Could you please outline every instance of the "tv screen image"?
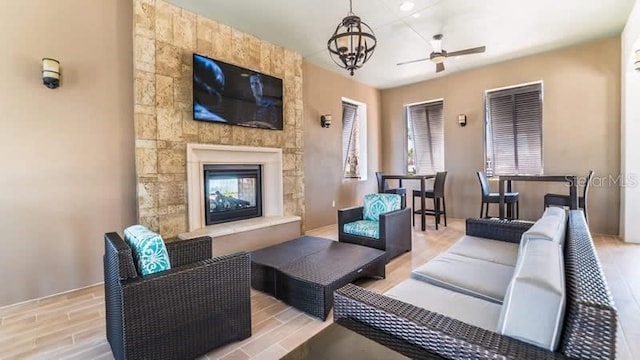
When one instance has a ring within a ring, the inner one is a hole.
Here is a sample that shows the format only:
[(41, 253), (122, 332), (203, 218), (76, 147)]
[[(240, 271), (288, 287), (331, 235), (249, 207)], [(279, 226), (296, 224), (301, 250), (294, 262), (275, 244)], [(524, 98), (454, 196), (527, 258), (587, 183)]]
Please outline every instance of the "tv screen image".
[(193, 120), (224, 123), (251, 127), (282, 130), (283, 126), (282, 95), (282, 80), (271, 76), (216, 60), (193, 53)]

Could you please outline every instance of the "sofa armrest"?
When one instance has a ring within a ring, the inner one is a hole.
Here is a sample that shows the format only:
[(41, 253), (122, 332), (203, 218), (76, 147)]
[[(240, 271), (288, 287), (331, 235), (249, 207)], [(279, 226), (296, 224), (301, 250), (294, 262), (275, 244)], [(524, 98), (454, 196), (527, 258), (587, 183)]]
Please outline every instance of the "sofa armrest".
[(351, 222), (361, 220), (363, 219), (363, 206), (355, 207), (341, 209), (338, 210), (338, 221), (339, 233), (342, 233), (345, 224)]
[(452, 359), (565, 359), (562, 355), (492, 332), (465, 323), (427, 310), (362, 288), (352, 284), (348, 284), (334, 292), (334, 320), (348, 319), (353, 320), (393, 336), (399, 345), (406, 343), (422, 348), (424, 351)]
[(479, 237), (503, 241), (515, 243), (519, 243), (523, 233), (527, 231), (534, 223), (508, 220), (469, 218), (466, 221), (466, 235)]
[(167, 249), (172, 267), (178, 267), (204, 260), (209, 259), (213, 256), (212, 249), (212, 238), (208, 236), (204, 236), (191, 239), (183, 240), (176, 239), (175, 241), (168, 240), (165, 245)]
[(412, 213), (411, 208), (405, 208), (398, 210), (385, 213), (380, 215), (380, 237), (385, 243), (385, 249), (389, 260), (402, 253), (411, 250), (412, 246), (412, 232), (411, 219)]

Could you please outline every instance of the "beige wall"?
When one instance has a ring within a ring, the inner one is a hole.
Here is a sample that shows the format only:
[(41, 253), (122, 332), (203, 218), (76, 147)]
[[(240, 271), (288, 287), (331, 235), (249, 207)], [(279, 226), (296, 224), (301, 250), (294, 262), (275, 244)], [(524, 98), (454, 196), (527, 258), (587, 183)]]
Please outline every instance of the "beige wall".
[[(306, 229), (312, 229), (337, 223), (337, 209), (361, 204), (363, 195), (377, 190), (375, 172), (380, 168), (382, 148), (380, 126), (380, 91), (349, 78), (327, 70), (307, 62), (303, 62), (304, 86), (304, 150)], [(367, 104), (367, 129), (368, 181), (363, 181), (343, 178), (342, 165), (342, 97)], [(320, 123), (321, 114), (331, 114), (333, 118), (331, 128), (321, 128)], [(332, 207), (334, 199), (337, 206)]]
[[(0, 42), (3, 50), (0, 59), (0, 230), (0, 284), (0, 306), (77, 288), (102, 281), (103, 233), (120, 229), (135, 222), (135, 182), (133, 149), (131, 36), (132, 8), (130, 2), (107, 0), (33, 0), (28, 2), (4, 0), (0, 5)], [(61, 61), (63, 74), (62, 86), (52, 91), (41, 84), (40, 61), (41, 57), (52, 57)]]
[[(304, 217), (302, 83), (302, 59), (300, 54), (266, 42), (225, 25), (192, 13), (161, 0), (134, 0), (134, 57), (135, 81), (134, 86), (137, 188), (139, 222), (167, 237), (175, 236), (188, 230), (186, 179), (186, 143), (196, 143), (274, 147), (283, 149), (284, 214)], [(192, 56), (194, 52), (283, 79), (284, 130), (270, 130), (195, 121), (192, 114)]]
[[(547, 174), (573, 173), (584, 176), (592, 168), (597, 176), (617, 178), (620, 172), (620, 40), (617, 36), (582, 45), (541, 54), (458, 73), (433, 80), (382, 91), (382, 123), (383, 170), (388, 171), (404, 171), (404, 133), (403, 105), (438, 98), (444, 98), (445, 120), (445, 166), (449, 173), (447, 180), (447, 209), (452, 217), (463, 218), (479, 215), (480, 201), (480, 188), (475, 172), (482, 169), (484, 163), (483, 94), (485, 90), (542, 80), (544, 88), (543, 120), (544, 170)], [(591, 189), (588, 207), (591, 230), (599, 233), (617, 234), (619, 214), (619, 186), (597, 177)], [(541, 215), (544, 193), (566, 191), (561, 185), (517, 184), (517, 189), (521, 194), (521, 218), (534, 219)], [(463, 128), (457, 125), (456, 114), (467, 113), (468, 125)]]

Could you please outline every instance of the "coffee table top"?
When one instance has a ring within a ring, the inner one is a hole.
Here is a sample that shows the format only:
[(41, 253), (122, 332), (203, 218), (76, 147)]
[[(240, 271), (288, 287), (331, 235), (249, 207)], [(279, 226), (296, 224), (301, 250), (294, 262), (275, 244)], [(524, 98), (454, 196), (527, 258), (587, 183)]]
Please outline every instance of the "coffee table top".
[(410, 344), (398, 344), (396, 339), (391, 339), (388, 335), (353, 321), (342, 319), (337, 323), (333, 323), (286, 355), (280, 360), (292, 360), (349, 359), (385, 360), (415, 359), (442, 359)]

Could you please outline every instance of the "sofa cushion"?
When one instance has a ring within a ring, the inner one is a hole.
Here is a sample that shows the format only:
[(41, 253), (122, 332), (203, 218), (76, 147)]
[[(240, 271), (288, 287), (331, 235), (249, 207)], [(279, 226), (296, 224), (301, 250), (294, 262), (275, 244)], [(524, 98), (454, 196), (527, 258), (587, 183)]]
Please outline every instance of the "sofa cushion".
[(343, 228), (343, 232), (349, 234), (379, 239), (379, 227), (380, 223), (378, 221), (364, 220), (360, 220), (358, 221), (352, 222), (344, 224)]
[(551, 207), (546, 209), (543, 216), (532, 225), (522, 236), (520, 249), (522, 249), (526, 242), (533, 239), (541, 239), (555, 242), (561, 245), (564, 244), (567, 220), (566, 212), (563, 209)]
[(161, 271), (167, 270), (171, 268), (170, 263), (169, 256), (162, 237), (158, 234), (141, 225), (133, 225), (124, 230), (125, 241), (128, 243), (132, 250), (133, 257), (138, 271), (141, 275), (146, 275)]
[(443, 253), (425, 264), (413, 270), (411, 276), (415, 279), (425, 281), (438, 286), (486, 300), (501, 304), (514, 271), (514, 267), (450, 253)]
[(539, 346), (552, 351), (556, 349), (562, 329), (565, 303), (565, 291), (563, 258), (561, 249), (558, 244), (546, 240), (534, 239), (526, 243), (516, 265), (516, 269), (504, 300), (497, 329), (499, 333), (508, 336)]
[(384, 213), (401, 209), (401, 196), (396, 194), (374, 193), (376, 194), (368, 194), (364, 196), (363, 211), (363, 219), (366, 220), (379, 221), (379, 216)]
[(499, 318), (501, 306), (497, 304), (464, 294), (433, 285), (416, 279), (408, 278), (392, 288), (385, 293), (386, 296), (447, 316), (478, 327), (491, 331), (495, 331)]
[(518, 244), (509, 242), (483, 238), (473, 236), (465, 235), (452, 246), (448, 251), (450, 253), (477, 259), (484, 260), (504, 265), (515, 266), (518, 254)]

